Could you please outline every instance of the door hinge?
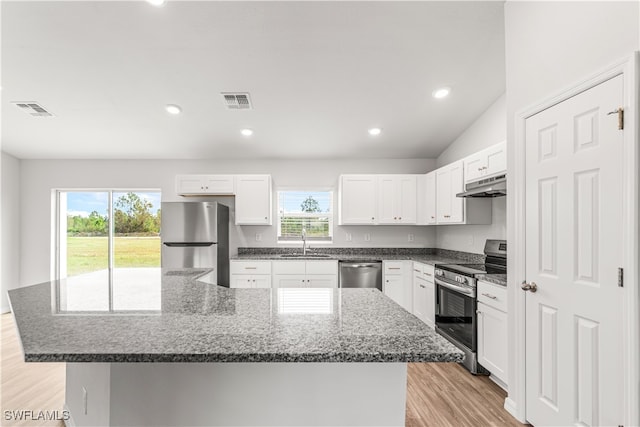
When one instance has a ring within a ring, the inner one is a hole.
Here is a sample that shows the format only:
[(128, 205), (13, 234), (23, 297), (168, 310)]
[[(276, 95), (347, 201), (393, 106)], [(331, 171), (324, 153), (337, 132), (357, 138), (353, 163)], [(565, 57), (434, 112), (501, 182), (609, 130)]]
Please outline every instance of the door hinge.
[(623, 268), (618, 268), (618, 285), (619, 287), (623, 287)]
[(618, 116), (618, 130), (623, 130), (624, 128), (624, 109), (621, 107), (616, 110), (607, 113), (607, 115), (617, 114)]

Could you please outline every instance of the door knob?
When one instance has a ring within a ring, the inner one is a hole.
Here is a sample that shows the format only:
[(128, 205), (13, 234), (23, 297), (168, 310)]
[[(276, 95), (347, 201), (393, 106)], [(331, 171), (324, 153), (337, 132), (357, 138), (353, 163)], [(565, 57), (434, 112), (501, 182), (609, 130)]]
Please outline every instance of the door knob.
[(521, 289), (525, 291), (530, 291), (534, 294), (537, 290), (537, 285), (534, 281), (530, 284), (526, 283), (526, 281), (523, 281), (521, 285)]

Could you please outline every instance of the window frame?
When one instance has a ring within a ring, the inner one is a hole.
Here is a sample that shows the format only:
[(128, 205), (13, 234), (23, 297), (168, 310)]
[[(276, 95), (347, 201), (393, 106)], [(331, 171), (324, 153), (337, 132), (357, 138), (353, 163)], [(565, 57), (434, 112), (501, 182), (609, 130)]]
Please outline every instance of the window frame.
[[(334, 240), (336, 193), (334, 187), (320, 187), (280, 187), (276, 189), (276, 216), (277, 220), (276, 239), (277, 244), (300, 244), (303, 242), (301, 238), (296, 240), (293, 239), (281, 240), (281, 231), (282, 225), (281, 220), (280, 197), (280, 193), (285, 192), (299, 192), (306, 193), (311, 192), (316, 193), (320, 192), (329, 193), (330, 211), (327, 213), (329, 218), (329, 224), (328, 228), (329, 234), (328, 239), (324, 240), (307, 239), (308, 244), (316, 244), (320, 245), (333, 244)], [(291, 216), (303, 218), (306, 217), (316, 217), (318, 213), (301, 213), (291, 215)]]

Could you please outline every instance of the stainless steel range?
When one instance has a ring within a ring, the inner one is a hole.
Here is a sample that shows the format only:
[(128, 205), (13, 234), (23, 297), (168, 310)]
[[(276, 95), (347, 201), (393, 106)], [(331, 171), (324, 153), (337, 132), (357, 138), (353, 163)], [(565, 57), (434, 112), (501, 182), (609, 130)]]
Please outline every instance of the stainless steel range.
[(486, 240), (484, 251), (486, 256), (484, 264), (435, 264), (436, 303), (436, 331), (467, 354), (463, 365), (473, 374), (488, 374), (489, 372), (477, 362), (477, 313), (476, 286), (477, 276), (484, 274), (506, 274), (506, 240)]

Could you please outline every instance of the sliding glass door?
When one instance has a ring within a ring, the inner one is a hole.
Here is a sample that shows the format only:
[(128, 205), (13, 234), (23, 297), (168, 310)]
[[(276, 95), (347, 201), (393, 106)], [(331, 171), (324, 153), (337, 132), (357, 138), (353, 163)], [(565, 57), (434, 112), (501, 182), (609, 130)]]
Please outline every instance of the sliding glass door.
[(59, 309), (63, 311), (109, 311), (160, 310), (160, 192), (135, 190), (119, 191), (114, 190), (78, 191), (57, 191), (58, 232), (57, 237), (57, 277), (59, 281)]

